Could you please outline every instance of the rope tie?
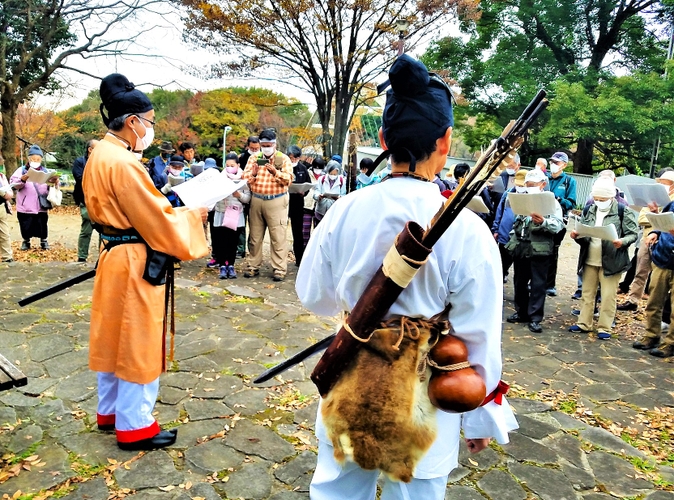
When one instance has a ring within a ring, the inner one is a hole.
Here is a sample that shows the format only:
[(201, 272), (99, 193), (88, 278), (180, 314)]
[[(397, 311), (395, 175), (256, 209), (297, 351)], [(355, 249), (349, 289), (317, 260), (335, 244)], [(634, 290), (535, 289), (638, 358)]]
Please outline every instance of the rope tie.
[(373, 333), (374, 335), (374, 329), (366, 339), (364, 339), (360, 337), (352, 330), (350, 326), (347, 322), (348, 317), (344, 317), (342, 321), (342, 327), (356, 340), (363, 343), (367, 343), (372, 337)]
[(438, 370), (443, 371), (451, 372), (452, 371), (456, 371), (467, 368), (471, 366), (469, 362), (467, 361), (457, 363), (443, 366), (439, 365), (431, 359), (427, 357), (426, 363), (430, 366)]

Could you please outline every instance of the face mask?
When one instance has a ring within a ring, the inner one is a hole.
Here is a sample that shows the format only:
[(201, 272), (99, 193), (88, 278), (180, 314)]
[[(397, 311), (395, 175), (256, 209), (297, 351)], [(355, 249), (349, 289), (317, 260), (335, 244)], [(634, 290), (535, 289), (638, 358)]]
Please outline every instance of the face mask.
[[(146, 133), (144, 137), (140, 139), (140, 137), (135, 130), (136, 129), (132, 129), (137, 138), (136, 143), (134, 150), (138, 151), (142, 151), (148, 148), (151, 144), (154, 138), (154, 129), (145, 127), (145, 126), (140, 119), (139, 121), (145, 129)], [(166, 158), (167, 157), (162, 154), (162, 157)]]
[(314, 173), (317, 175), (321, 175), (323, 172), (323, 170), (321, 169), (314, 169)]
[(516, 193), (518, 193), (522, 194), (527, 193), (527, 188), (523, 186), (516, 186)]
[(226, 169), (227, 173), (232, 174), (236, 174), (238, 170), (238, 167), (234, 166), (235, 167), (226, 167)]
[(37, 162), (30, 162), (29, 165), (31, 168), (38, 169), (41, 165), (41, 163)]
[(329, 179), (334, 181), (335, 180), (336, 180), (338, 176), (336, 175), (328, 175), (328, 177)]
[(562, 165), (552, 164), (550, 168), (551, 171), (554, 175), (564, 169)]
[(511, 175), (515, 175), (516, 171), (515, 169), (511, 168), (506, 168), (506, 173), (511, 176)]
[(262, 151), (263, 155), (268, 157), (272, 155), (274, 153), (275, 149), (274, 147), (262, 147), (261, 150)]
[(539, 186), (535, 186), (533, 187), (526, 187), (526, 192), (529, 194), (541, 193), (541, 189)]
[(254, 151), (250, 149), (248, 149), (248, 153), (252, 156), (256, 155), (256, 154), (260, 152), (258, 151)]
[(598, 209), (603, 211), (607, 210), (610, 206), (612, 202), (612, 200), (600, 201), (595, 200), (594, 204), (595, 203)]

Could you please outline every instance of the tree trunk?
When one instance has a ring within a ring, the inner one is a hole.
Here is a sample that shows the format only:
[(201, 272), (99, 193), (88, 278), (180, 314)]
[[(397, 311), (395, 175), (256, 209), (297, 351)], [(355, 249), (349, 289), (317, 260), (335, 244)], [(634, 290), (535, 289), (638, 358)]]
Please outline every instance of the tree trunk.
[(5, 172), (8, 178), (11, 176), (17, 167), (16, 148), (16, 121), (18, 104), (11, 97), (5, 96), (0, 97), (0, 110), (2, 118), (2, 136), (0, 144), (0, 151), (4, 160)]
[(578, 140), (577, 146), (577, 150), (574, 156), (574, 173), (592, 175), (593, 171), (592, 164), (593, 152), (595, 141), (591, 139), (582, 138)]

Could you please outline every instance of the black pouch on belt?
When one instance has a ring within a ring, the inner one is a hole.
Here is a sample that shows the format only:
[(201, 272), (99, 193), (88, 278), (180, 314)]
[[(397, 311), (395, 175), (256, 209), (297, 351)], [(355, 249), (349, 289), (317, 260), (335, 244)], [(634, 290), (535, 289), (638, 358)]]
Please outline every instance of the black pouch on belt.
[(157, 286), (165, 284), (168, 267), (173, 265), (173, 257), (167, 254), (154, 250), (147, 245), (147, 257), (143, 277), (146, 281), (153, 285)]

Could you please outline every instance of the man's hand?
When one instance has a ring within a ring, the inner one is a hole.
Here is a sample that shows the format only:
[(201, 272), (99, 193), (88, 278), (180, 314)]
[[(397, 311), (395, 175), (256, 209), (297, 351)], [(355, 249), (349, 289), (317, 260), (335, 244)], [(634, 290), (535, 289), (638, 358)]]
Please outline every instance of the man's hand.
[(577, 231), (573, 230), (570, 234), (570, 237), (575, 240), (578, 236), (579, 233)]
[(201, 206), (202, 207), (198, 207), (201, 217), (202, 221), (202, 224), (205, 224), (207, 222), (208, 216), (208, 211), (207, 207)]
[(3, 195), (4, 199), (7, 200), (11, 200), (13, 196), (12, 195), (11, 191), (9, 191)]
[(659, 212), (659, 208), (656, 202), (649, 202), (647, 206), (652, 213), (657, 213)]
[(59, 180), (59, 178), (56, 174), (55, 176), (50, 177), (47, 182), (51, 184), (57, 184)]
[(493, 234), (493, 235), (496, 241), (497, 239), (498, 241), (498, 232), (494, 233)]
[(266, 166), (267, 171), (273, 176), (275, 176), (277, 172), (277, 170), (274, 165), (273, 165), (270, 163), (269, 162)]
[(25, 174), (20, 177), (20, 178), (22, 182), (26, 182), (28, 178), (28, 174)]
[(646, 238), (646, 242), (648, 246), (652, 246), (657, 243), (658, 237), (658, 235), (654, 233), (652, 233)]
[(234, 197), (238, 199), (239, 198), (241, 197), (241, 193), (238, 191), (234, 191), (233, 194)]
[(532, 221), (536, 224), (541, 224), (544, 222), (544, 218), (540, 215), (536, 213), (532, 213), (531, 216), (532, 217)]
[(465, 440), (468, 450), (472, 453), (478, 453), (487, 447), (492, 438), (478, 438), (476, 439), (467, 439)]
[(253, 176), (258, 176), (259, 166), (257, 163), (256, 159), (253, 159), (253, 163), (251, 165), (251, 172)]
[(617, 239), (613, 241), (613, 246), (617, 249), (621, 248), (623, 243), (622, 242), (620, 239)]

